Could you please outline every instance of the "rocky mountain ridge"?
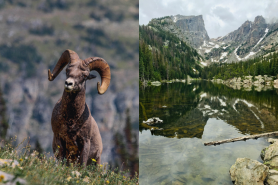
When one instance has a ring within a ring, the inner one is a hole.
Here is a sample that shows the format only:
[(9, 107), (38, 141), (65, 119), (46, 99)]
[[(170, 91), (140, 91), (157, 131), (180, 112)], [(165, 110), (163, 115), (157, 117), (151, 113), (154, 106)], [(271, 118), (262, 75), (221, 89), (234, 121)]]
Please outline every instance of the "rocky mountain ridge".
[(158, 25), (165, 30), (175, 34), (182, 40), (188, 43), (193, 47), (198, 50), (198, 53), (205, 59), (200, 61), (203, 66), (205, 66), (215, 62), (220, 63), (228, 63), (242, 61), (249, 59), (253, 57), (263, 55), (278, 50), (278, 23), (267, 23), (263, 16), (257, 16), (254, 21), (246, 21), (236, 30), (222, 37), (214, 38), (210, 38), (207, 34), (202, 16), (187, 16), (178, 15), (174, 16), (168, 16), (161, 18), (151, 20), (148, 25), (150, 26), (154, 25)]

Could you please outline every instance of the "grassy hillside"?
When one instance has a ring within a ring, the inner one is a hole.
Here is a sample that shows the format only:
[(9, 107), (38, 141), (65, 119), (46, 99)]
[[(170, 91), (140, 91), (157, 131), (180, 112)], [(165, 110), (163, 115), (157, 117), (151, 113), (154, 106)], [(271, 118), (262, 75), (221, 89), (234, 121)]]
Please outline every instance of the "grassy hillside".
[[(26, 180), (28, 184), (33, 185), (37, 185), (62, 184), (60, 185), (69, 184), (71, 185), (76, 184), (119, 184), (138, 184), (138, 179), (136, 176), (132, 179), (126, 176), (127, 171), (121, 171), (117, 169), (112, 170), (106, 165), (91, 165), (86, 167), (82, 167), (75, 164), (65, 165), (66, 161), (63, 162), (55, 160), (55, 157), (48, 157), (44, 154), (40, 154), (36, 151), (30, 152), (30, 145), (25, 146), (23, 150), (16, 152), (15, 148), (8, 144), (6, 144), (0, 151), (0, 159), (11, 159), (18, 162), (19, 164), (13, 167), (11, 163), (7, 163), (0, 166), (0, 171), (3, 171), (9, 174), (13, 174), (17, 178), (21, 178)], [(5, 183), (3, 175), (0, 179), (0, 184)]]

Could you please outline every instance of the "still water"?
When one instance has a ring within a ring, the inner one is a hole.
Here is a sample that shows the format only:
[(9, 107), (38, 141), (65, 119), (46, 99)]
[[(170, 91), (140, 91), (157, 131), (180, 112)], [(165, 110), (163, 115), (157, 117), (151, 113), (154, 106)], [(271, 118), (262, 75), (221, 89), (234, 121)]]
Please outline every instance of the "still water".
[[(190, 84), (180, 83), (163, 84), (159, 86), (140, 87), (140, 117), (139, 150), (139, 169), (140, 173), (139, 180), (139, 185), (158, 184), (213, 184), (224, 184), (226, 185), (233, 184), (230, 179), (229, 170), (231, 166), (235, 163), (236, 159), (245, 157), (262, 162), (260, 155), (261, 150), (269, 145), (266, 138), (260, 138), (256, 140), (238, 141), (240, 142), (222, 144), (217, 146), (204, 146), (205, 142), (221, 140), (255, 134), (270, 132), (278, 130), (278, 95), (276, 91), (273, 87), (263, 87), (233, 88), (220, 84), (214, 84), (210, 82), (203, 81)], [(163, 123), (149, 126), (142, 122), (152, 117), (158, 117), (163, 120)]]

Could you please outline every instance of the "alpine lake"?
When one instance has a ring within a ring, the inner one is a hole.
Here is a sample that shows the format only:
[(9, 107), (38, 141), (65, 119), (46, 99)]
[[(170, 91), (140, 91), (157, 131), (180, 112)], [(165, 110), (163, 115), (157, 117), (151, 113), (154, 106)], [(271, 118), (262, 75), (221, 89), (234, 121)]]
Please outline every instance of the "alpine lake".
[[(204, 146), (205, 142), (215, 141), (234, 138), (249, 135), (278, 131), (278, 90), (271, 86), (228, 87), (226, 85), (213, 83), (208, 81), (197, 81), (189, 83), (183, 83), (179, 82), (171, 83), (164, 83), (159, 86), (154, 86), (140, 87), (139, 146), (139, 184), (146, 185), (191, 184), (195, 185), (209, 184), (213, 185), (218, 184), (233, 185), (229, 172), (231, 167), (235, 162), (237, 158), (249, 158), (262, 162), (260, 155), (262, 149), (268, 146), (267, 138), (261, 138), (222, 144), (214, 146)], [(153, 117), (158, 117), (163, 120), (163, 123), (148, 125), (142, 122)]]

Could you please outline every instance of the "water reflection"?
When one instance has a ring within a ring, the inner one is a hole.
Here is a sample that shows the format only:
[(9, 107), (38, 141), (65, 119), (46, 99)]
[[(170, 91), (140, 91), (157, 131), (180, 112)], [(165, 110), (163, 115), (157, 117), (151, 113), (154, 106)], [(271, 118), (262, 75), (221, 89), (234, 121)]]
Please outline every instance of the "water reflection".
[[(266, 132), (270, 132), (274, 130), (278, 130), (277, 113), (276, 104), (277, 106), (278, 98), (275, 90), (269, 90), (258, 92), (254, 89), (250, 91), (235, 90), (223, 85), (214, 84), (207, 82), (204, 82), (191, 85), (187, 85), (180, 83), (167, 84), (157, 87), (149, 87), (140, 91), (140, 131), (153, 128), (152, 134), (157, 135), (161, 135), (167, 137), (186, 138), (190, 138), (194, 137), (201, 138), (203, 134), (204, 128), (209, 118), (216, 118), (221, 120), (225, 120), (228, 124), (235, 126), (242, 134), (256, 134)], [(143, 120), (146, 120), (151, 117), (158, 117), (163, 120), (163, 123), (151, 126), (143, 124)], [(158, 130), (158, 128), (163, 128), (163, 130)]]
[[(180, 83), (164, 84), (158, 87), (148, 87), (144, 89), (140, 89), (140, 123), (151, 117), (158, 117), (165, 122), (152, 126), (144, 124), (140, 124), (139, 164), (140, 168), (140, 184), (231, 184), (229, 173), (229, 169), (238, 157), (246, 157), (257, 160), (261, 160), (259, 156), (261, 150), (268, 145), (265, 138), (261, 138), (257, 140), (251, 140), (225, 144), (217, 146), (204, 146), (203, 143), (212, 141), (238, 137), (249, 134), (254, 134), (278, 130), (277, 117), (277, 110), (278, 100), (276, 91), (267, 89), (258, 93), (253, 86), (249, 91), (238, 90), (219, 84), (214, 84), (206, 82), (187, 84)], [(156, 130), (151, 133), (150, 128), (163, 128), (163, 130)]]

